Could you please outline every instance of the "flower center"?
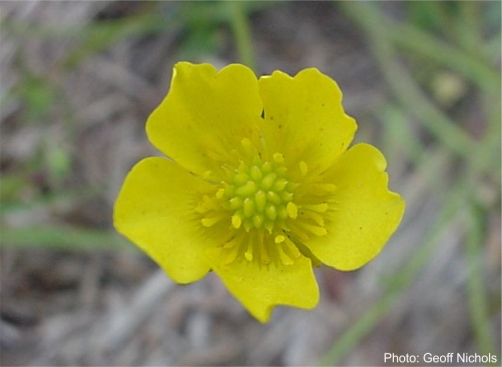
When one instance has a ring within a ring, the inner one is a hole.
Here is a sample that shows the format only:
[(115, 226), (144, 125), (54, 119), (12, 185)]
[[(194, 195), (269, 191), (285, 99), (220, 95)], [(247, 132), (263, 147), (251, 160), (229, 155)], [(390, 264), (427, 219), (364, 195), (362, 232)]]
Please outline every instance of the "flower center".
[(244, 258), (248, 261), (257, 260), (264, 264), (274, 263), (286, 265), (293, 264), (295, 260), (301, 256), (300, 249), (312, 236), (323, 236), (327, 233), (324, 222), (325, 215), (328, 209), (328, 196), (334, 189), (333, 185), (313, 182), (307, 185), (308, 193), (299, 184), (305, 177), (309, 169), (304, 161), (299, 162), (298, 182), (291, 182), (282, 153), (276, 153), (264, 160), (248, 139), (243, 139), (239, 150), (234, 152), (240, 157), (238, 165), (231, 167), (224, 165), (225, 178), (211, 190), (202, 195), (202, 199), (194, 209), (202, 216), (201, 223), (206, 228), (215, 227), (210, 232), (222, 237), (220, 246), (226, 255), (225, 263), (230, 263), (239, 258)]
[(286, 169), (282, 164), (283, 158), (281, 154), (276, 153), (273, 161), (262, 162), (258, 159), (254, 160), (253, 164), (249, 166), (243, 163), (231, 173), (229, 183), (224, 183), (225, 189), (216, 194), (228, 199), (229, 208), (232, 213), (231, 219), (233, 228), (238, 229), (243, 226), (247, 232), (252, 228), (265, 228), (269, 233), (275, 228), (276, 223), (284, 221), (287, 217), (296, 218), (297, 214), (297, 207), (293, 202), (293, 192), (295, 185), (285, 178)]

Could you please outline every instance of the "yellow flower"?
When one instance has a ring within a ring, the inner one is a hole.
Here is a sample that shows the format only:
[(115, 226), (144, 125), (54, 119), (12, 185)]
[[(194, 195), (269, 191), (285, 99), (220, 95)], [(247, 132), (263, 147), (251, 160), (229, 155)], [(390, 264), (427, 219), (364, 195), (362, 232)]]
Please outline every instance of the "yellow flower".
[(135, 243), (160, 265), (175, 282), (188, 283), (198, 280), (211, 270), (219, 276), (233, 295), (261, 322), (267, 322), (275, 305), (286, 305), (309, 309), (318, 303), (319, 291), (312, 267), (322, 264), (341, 270), (352, 270), (361, 267), (378, 254), (401, 220), (405, 204), (400, 196), (388, 190), (385, 158), (375, 147), (360, 143), (348, 149), (357, 128), (355, 120), (345, 114), (341, 103), (342, 93), (334, 81), (314, 68), (304, 69), (294, 77), (279, 71), (259, 79), (244, 65), (232, 64), (217, 72), (212, 65), (181, 62), (175, 66), (169, 93), (148, 119), (146, 129), (149, 141), (170, 158), (150, 157), (141, 161), (128, 173), (115, 205), (114, 223), (117, 230)]

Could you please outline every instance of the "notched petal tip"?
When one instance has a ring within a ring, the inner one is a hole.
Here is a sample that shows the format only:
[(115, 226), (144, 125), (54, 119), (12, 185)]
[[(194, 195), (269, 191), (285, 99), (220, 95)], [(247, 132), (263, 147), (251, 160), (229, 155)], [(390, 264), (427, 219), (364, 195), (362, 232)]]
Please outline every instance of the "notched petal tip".
[(265, 140), (272, 150), (279, 151), (292, 162), (304, 161), (308, 166), (312, 175), (327, 170), (348, 147), (353, 139), (357, 126), (355, 120), (346, 114), (342, 105), (342, 92), (335, 81), (315, 68), (309, 68), (301, 71), (292, 77), (282, 72), (275, 72), (267, 77), (261, 77), (258, 82), (265, 111), (265, 119), (261, 128), (265, 136)]
[(243, 65), (231, 64), (218, 71), (211, 64), (194, 64), (186, 62), (179, 62), (174, 67), (173, 76), (168, 94), (148, 118), (146, 128), (148, 138), (155, 147), (178, 163), (182, 167), (200, 176), (209, 171), (221, 174), (221, 164), (232, 160), (232, 152), (243, 138), (256, 139), (257, 122), (260, 118), (263, 108), (258, 91), (258, 81), (252, 70)]

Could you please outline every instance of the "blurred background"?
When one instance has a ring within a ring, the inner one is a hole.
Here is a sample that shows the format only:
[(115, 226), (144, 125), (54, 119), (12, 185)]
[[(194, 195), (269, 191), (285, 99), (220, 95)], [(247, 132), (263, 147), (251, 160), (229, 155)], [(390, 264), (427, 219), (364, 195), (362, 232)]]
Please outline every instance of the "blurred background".
[[(0, 337), (1, 365), (384, 365), (384, 354), (409, 355), (460, 353), (496, 356), (500, 366), (501, 320), (501, 165), (501, 2), (236, 2), (4, 1), (0, 3), (0, 171), (1, 309)], [(140, 158), (158, 154), (146, 139), (144, 121), (167, 92), (175, 61), (211, 62), (218, 68), (233, 62), (246, 63), (260, 76), (278, 69), (293, 74), (312, 65), (337, 80), (344, 94), (344, 107), (360, 124), (356, 141), (372, 142), (387, 155), (391, 189), (404, 195), (408, 207), (402, 224), (378, 258), (359, 271), (344, 273), (327, 268), (316, 269), (321, 291), (320, 305), (310, 312), (278, 306), (266, 326), (254, 321), (212, 273), (199, 282), (184, 286), (172, 284), (153, 262), (112, 229), (112, 206), (126, 173)]]

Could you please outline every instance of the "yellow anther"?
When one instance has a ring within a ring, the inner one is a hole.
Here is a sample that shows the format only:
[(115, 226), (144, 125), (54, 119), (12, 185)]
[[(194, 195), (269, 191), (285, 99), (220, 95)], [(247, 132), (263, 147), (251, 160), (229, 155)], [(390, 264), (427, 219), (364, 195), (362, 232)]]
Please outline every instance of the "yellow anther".
[(253, 242), (249, 240), (248, 245), (246, 252), (244, 254), (245, 258), (249, 261), (252, 261), (253, 257)]
[(336, 191), (336, 185), (332, 184), (324, 183), (314, 184), (315, 190), (313, 190), (313, 192), (314, 195), (323, 196), (327, 194), (334, 193), (332, 192)]
[(234, 238), (224, 244), (223, 248), (228, 249), (235, 247), (237, 243), (237, 240)]
[(283, 163), (284, 162), (284, 158), (282, 154), (277, 152), (273, 154), (273, 158), (275, 162), (279, 163)]
[(289, 202), (286, 207), (287, 213), (290, 218), (295, 219), (297, 218), (298, 212), (298, 208), (293, 202)]
[(221, 215), (216, 217), (207, 218), (209, 217), (207, 217), (202, 219), (201, 221), (202, 225), (206, 227), (210, 227), (214, 225), (216, 223), (222, 219)]
[(327, 234), (327, 230), (323, 227), (318, 226), (309, 224), (304, 222), (305, 221), (299, 221), (298, 224), (302, 228), (307, 230), (315, 235), (320, 237), (325, 235)]
[(277, 247), (280, 259), (283, 265), (291, 265), (294, 263), (292, 259), (287, 255), (281, 246), (279, 246)]
[(240, 215), (236, 214), (234, 215), (233, 215), (231, 219), (232, 221), (232, 225), (235, 229), (239, 229), (241, 227), (242, 223), (242, 219)]
[(214, 177), (214, 175), (212, 171), (209, 170), (202, 173), (202, 178), (207, 179), (215, 178)]
[(326, 203), (320, 203), (322, 204), (308, 205), (302, 205), (302, 208), (310, 210), (315, 212), (322, 213), (326, 212), (328, 208), (328, 204)]
[(248, 138), (244, 138), (243, 140), (242, 138), (241, 144), (243, 147), (246, 154), (246, 155), (251, 156), (255, 155), (256, 150), (252, 143)]
[(264, 241), (262, 237), (258, 242), (260, 258), (262, 263), (267, 264), (271, 263), (270, 262), (270, 258), (266, 248), (265, 242)]
[(228, 265), (229, 264), (233, 262), (236, 258), (238, 253), (238, 246), (236, 246), (232, 248), (228, 251), (225, 261), (223, 262)]
[(282, 244), (288, 252), (291, 255), (295, 258), (301, 257), (300, 256), (301, 254), (297, 247), (289, 238), (285, 238), (285, 242)]
[(225, 191), (223, 188), (220, 188), (216, 193), (216, 198), (221, 199), (224, 197)]
[(195, 207), (195, 211), (200, 214), (205, 213), (210, 209), (203, 203), (202, 203), (200, 204)]
[(324, 227), (324, 219), (321, 214), (320, 214), (317, 212), (306, 210), (304, 211), (303, 212), (303, 218), (307, 219), (311, 219), (315, 221), (319, 226)]
[(275, 243), (279, 244), (285, 241), (286, 237), (282, 235), (279, 235), (275, 237)]

